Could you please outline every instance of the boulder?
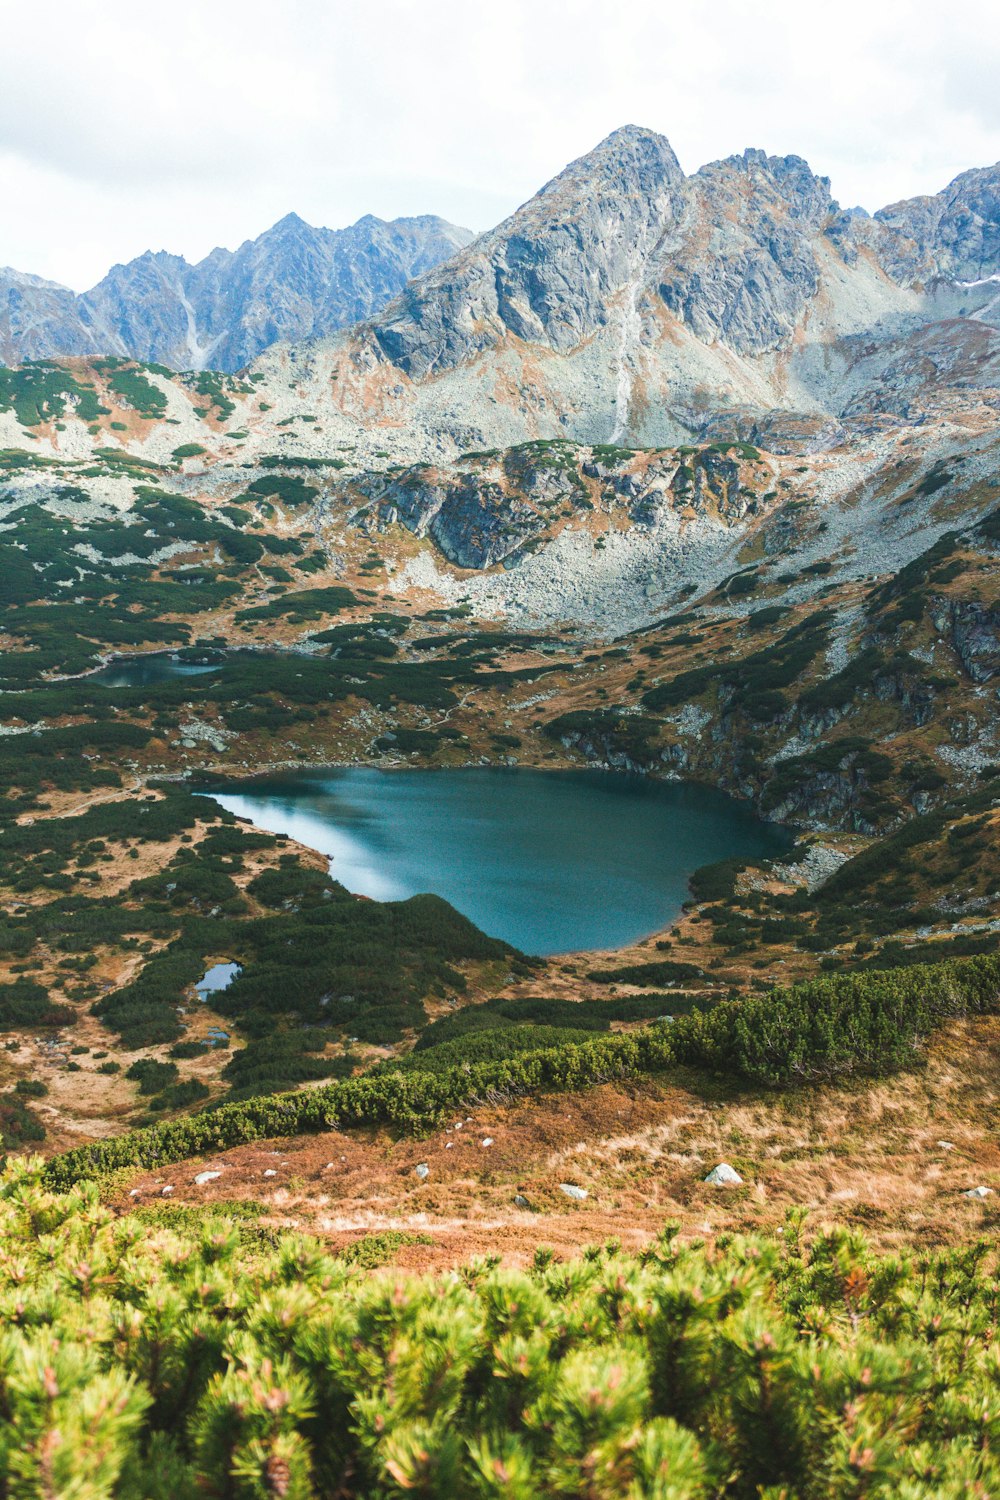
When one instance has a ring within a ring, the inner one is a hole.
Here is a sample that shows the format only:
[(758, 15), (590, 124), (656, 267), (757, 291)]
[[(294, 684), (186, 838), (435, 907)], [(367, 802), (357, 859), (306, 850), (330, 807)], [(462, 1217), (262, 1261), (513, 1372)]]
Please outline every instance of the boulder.
[(715, 1185), (737, 1185), (743, 1182), (742, 1178), (733, 1167), (726, 1163), (720, 1163), (703, 1179), (707, 1183)]

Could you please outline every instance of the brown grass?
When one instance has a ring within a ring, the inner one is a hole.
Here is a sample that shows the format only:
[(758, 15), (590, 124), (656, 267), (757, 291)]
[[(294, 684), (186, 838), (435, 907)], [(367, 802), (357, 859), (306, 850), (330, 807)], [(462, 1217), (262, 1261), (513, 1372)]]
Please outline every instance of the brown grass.
[[(115, 1191), (117, 1207), (158, 1200), (169, 1183), (171, 1201), (224, 1204), (231, 1197), (264, 1201), (270, 1222), (317, 1233), (336, 1247), (383, 1228), (419, 1230), (432, 1236), (430, 1246), (409, 1246), (400, 1258), (404, 1265), (453, 1266), (476, 1254), (497, 1254), (521, 1264), (542, 1244), (566, 1255), (612, 1236), (637, 1247), (674, 1221), (686, 1237), (779, 1228), (790, 1208), (805, 1208), (816, 1221), (858, 1226), (881, 1248), (958, 1243), (994, 1229), (1000, 1209), (962, 1197), (963, 1191), (981, 1183), (1000, 1190), (1000, 1146), (991, 1123), (1000, 1090), (1000, 1019), (955, 1023), (932, 1046), (922, 1071), (884, 1081), (831, 1086), (778, 1095), (742, 1095), (690, 1078), (599, 1087), (582, 1094), (519, 1101), (507, 1107), (480, 1105), (423, 1140), (395, 1139), (386, 1132), (351, 1132), (248, 1145), (212, 1158), (133, 1176)], [(702, 1180), (723, 1159), (746, 1179), (740, 1188), (714, 1188)], [(576, 1204), (559, 1190), (562, 1182), (586, 1188), (588, 1201)], [(198, 1188), (192, 1179), (205, 1166), (222, 1170), (218, 1180)], [(426, 1161), (431, 1175), (421, 1183), (413, 1169)], [(515, 1193), (528, 1199), (530, 1211), (514, 1206)]]

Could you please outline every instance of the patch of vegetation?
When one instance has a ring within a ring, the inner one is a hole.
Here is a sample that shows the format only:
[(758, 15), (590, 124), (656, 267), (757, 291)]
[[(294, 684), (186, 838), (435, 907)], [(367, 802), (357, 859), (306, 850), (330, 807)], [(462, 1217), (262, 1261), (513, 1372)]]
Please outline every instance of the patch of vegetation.
[(337, 1261), (361, 1270), (372, 1270), (390, 1263), (401, 1249), (415, 1245), (428, 1245), (433, 1243), (432, 1238), (426, 1234), (395, 1230), (388, 1230), (368, 1234), (337, 1252)]
[(528, 1271), (480, 1261), (457, 1275), (381, 1279), (369, 1271), (403, 1247), (405, 1235), (369, 1236), (335, 1258), (310, 1239), (255, 1240), (259, 1207), (204, 1212), (180, 1205), (151, 1205), (117, 1220), (90, 1193), (50, 1194), (31, 1163), (0, 1179), (0, 1228), (8, 1253), (0, 1273), (0, 1291), (20, 1309), (7, 1330), (8, 1462), (25, 1494), (108, 1495), (134, 1500), (214, 1494), (245, 1500), (272, 1495), (438, 1496), (461, 1500), (506, 1496), (545, 1500), (582, 1495), (689, 1500), (794, 1495), (804, 1500), (837, 1500), (846, 1495), (933, 1497), (994, 1494), (1000, 1487), (1000, 1463), (982, 1431), (995, 1371), (996, 1278), (987, 1243), (949, 1252), (878, 1258), (858, 1234), (832, 1229), (807, 1238), (797, 1218), (781, 1238), (681, 1244), (670, 1227), (637, 1258), (597, 1246), (569, 1265), (542, 1251)]
[[(20, 424), (26, 428), (36, 427), (64, 416), (69, 408), (84, 422), (95, 422), (98, 416), (108, 414), (107, 409), (101, 406), (92, 385), (79, 381), (68, 371), (48, 361), (28, 361), (19, 369), (0, 368), (0, 411), (13, 411)], [(28, 454), (26, 464), (19, 458), (10, 461), (10, 467), (37, 466), (45, 461)]]
[(782, 692), (804, 674), (827, 645), (829, 625), (833, 618), (831, 610), (820, 610), (794, 625), (772, 645), (740, 659), (691, 668), (647, 691), (643, 698), (644, 705), (652, 711), (681, 706), (716, 688), (723, 694), (721, 701), (726, 709), (743, 711), (753, 721), (766, 722), (777, 718), (788, 706)]

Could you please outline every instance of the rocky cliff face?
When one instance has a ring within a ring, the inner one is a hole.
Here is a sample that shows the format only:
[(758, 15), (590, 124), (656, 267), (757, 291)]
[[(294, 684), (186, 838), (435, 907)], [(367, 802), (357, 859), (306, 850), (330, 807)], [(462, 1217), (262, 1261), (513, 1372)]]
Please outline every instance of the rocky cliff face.
[(820, 285), (820, 263), (816, 242), (835, 208), (828, 179), (816, 177), (799, 157), (774, 158), (752, 150), (706, 167), (686, 181), (676, 224), (659, 244), (654, 266), (655, 291), (673, 315), (706, 343), (722, 342), (740, 354), (755, 355), (784, 345)]
[(330, 352), (342, 409), (363, 409), (438, 437), (456, 428), (489, 444), (556, 436), (644, 445), (767, 430), (776, 447), (799, 443), (809, 450), (842, 436), (838, 419), (882, 411), (905, 417), (919, 382), (996, 393), (1000, 386), (991, 341), (1000, 318), (1000, 166), (966, 173), (938, 195), (895, 205), (874, 216), (840, 209), (826, 181), (798, 157), (772, 157), (754, 149), (684, 175), (666, 139), (647, 130), (626, 126), (570, 166), (504, 223), (425, 276)]
[(218, 249), (196, 265), (167, 252), (148, 252), (125, 265), (116, 265), (98, 285), (78, 298), (67, 288), (13, 271), (0, 271), (0, 355), (8, 363), (45, 356), (105, 353), (141, 359), (180, 369), (239, 369), (277, 340), (305, 340), (326, 336), (376, 312), (408, 282), (470, 242), (472, 234), (431, 215), (385, 222), (369, 215), (345, 230), (314, 228), (293, 214), (234, 252)]
[(902, 283), (928, 282), (937, 277), (975, 283), (1000, 274), (1000, 163), (992, 167), (968, 171), (960, 175), (940, 194), (902, 201), (877, 212), (874, 222), (879, 228), (880, 261), (886, 270)]
[(382, 352), (409, 375), (417, 378), (457, 364), (509, 337), (570, 351), (612, 318), (614, 298), (623, 288), (640, 282), (648, 255), (673, 211), (674, 193), (685, 179), (668, 141), (650, 131), (629, 127), (614, 133), (593, 152), (571, 164), (507, 221), (477, 240), (448, 267), (432, 272), (403, 294), (371, 328)]

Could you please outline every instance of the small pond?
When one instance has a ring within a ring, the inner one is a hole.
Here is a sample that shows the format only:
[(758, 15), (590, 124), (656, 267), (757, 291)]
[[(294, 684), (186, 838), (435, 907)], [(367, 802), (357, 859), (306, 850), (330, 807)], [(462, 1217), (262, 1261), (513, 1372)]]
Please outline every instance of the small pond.
[(221, 962), (210, 967), (202, 978), (194, 987), (200, 999), (204, 1000), (209, 996), (226, 989), (233, 980), (241, 971), (240, 965), (232, 962)]

